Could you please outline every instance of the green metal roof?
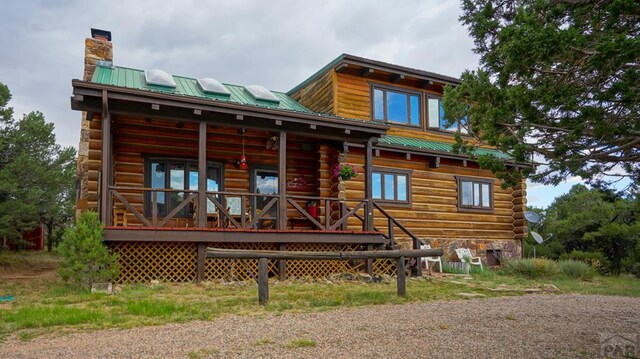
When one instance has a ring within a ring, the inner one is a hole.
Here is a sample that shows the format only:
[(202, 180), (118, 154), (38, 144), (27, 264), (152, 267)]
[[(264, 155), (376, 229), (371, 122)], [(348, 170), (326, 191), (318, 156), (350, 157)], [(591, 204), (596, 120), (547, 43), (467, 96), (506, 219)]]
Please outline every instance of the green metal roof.
[[(402, 147), (403, 147), (442, 152), (453, 153), (453, 144), (449, 143), (405, 137), (389, 135), (380, 138), (379, 143)], [(485, 155), (491, 155), (503, 159), (512, 159), (511, 156), (498, 150), (485, 149), (481, 148), (476, 148), (473, 153), (478, 156)]]
[(284, 93), (271, 91), (280, 101), (279, 103), (268, 101), (256, 100), (253, 96), (246, 92), (243, 86), (228, 84), (224, 84), (232, 95), (228, 96), (204, 93), (197, 83), (197, 79), (179, 76), (173, 76), (176, 83), (176, 88), (153, 85), (148, 85), (145, 80), (144, 70), (133, 69), (122, 67), (113, 67), (97, 66), (93, 76), (91, 82), (95, 83), (170, 94), (194, 97), (241, 104), (260, 107), (278, 109), (313, 114), (314, 112), (303, 106)]

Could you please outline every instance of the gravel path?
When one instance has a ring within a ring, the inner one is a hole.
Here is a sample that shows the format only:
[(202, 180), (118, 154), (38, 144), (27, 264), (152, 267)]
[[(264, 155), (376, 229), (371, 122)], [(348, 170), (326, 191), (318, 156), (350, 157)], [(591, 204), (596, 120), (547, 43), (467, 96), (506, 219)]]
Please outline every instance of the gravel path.
[[(291, 314), (250, 317), (231, 316), (208, 322), (195, 322), (120, 330), (106, 330), (54, 338), (40, 338), (25, 343), (12, 338), (0, 345), (0, 358), (244, 358), (351, 358), (450, 357), (503, 358), (600, 357), (601, 333), (634, 334), (638, 347), (640, 336), (640, 298), (576, 295), (532, 295), (524, 296), (399, 305), (384, 305), (307, 314)], [(316, 342), (316, 347), (287, 347), (287, 343), (298, 339), (308, 339)]]

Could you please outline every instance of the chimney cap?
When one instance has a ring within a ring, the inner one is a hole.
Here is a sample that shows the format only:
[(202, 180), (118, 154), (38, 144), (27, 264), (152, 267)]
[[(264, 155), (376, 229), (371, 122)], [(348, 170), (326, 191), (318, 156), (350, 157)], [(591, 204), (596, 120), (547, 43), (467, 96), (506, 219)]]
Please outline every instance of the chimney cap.
[(91, 34), (92, 38), (97, 39), (102, 38), (108, 40), (106, 41), (110, 41), (112, 40), (111, 33), (112, 32), (104, 30), (93, 28), (91, 28)]

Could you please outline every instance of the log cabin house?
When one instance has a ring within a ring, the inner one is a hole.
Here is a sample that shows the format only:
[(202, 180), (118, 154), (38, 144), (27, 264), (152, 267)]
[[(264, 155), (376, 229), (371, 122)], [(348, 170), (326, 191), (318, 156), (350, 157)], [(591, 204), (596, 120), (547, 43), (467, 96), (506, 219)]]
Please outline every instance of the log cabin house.
[[(444, 248), (447, 255), (455, 259), (454, 248), (466, 246), (492, 264), (499, 258), (519, 256), (524, 229), (522, 215), (526, 201), (524, 183), (517, 188), (502, 189), (497, 179), (466, 156), (452, 152), (453, 131), (466, 131), (460, 124), (447, 128), (442, 125), (443, 113), (440, 100), (444, 85), (459, 83), (455, 78), (344, 54), (286, 93), (272, 92), (260, 86), (239, 86), (221, 83), (212, 78), (197, 79), (172, 75), (160, 70), (139, 70), (113, 65), (111, 33), (92, 29), (92, 37), (85, 40), (85, 67), (83, 80), (73, 80), (72, 108), (83, 112), (78, 164), (79, 183), (77, 211), (96, 210), (105, 226), (105, 243), (120, 256), (121, 281), (191, 281), (251, 278), (257, 266), (250, 261), (205, 260), (205, 247), (284, 250), (380, 250), (394, 246), (416, 248), (422, 243)], [(360, 263), (337, 261), (291, 261), (269, 262), (270, 274), (281, 278), (319, 276), (345, 271), (394, 272), (394, 264), (387, 260), (370, 260)], [(354, 168), (358, 175), (345, 181), (337, 170), (342, 166)], [(507, 158), (506, 154), (487, 148), (477, 151)]]

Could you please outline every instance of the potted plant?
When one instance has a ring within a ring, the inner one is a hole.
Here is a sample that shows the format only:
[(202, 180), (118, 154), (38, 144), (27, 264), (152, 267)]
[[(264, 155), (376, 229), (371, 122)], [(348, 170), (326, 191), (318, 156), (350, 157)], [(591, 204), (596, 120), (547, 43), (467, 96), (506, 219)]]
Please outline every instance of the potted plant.
[(353, 165), (347, 164), (338, 164), (333, 168), (332, 173), (334, 176), (339, 177), (344, 180), (348, 180), (357, 176), (359, 174), (358, 173)]

